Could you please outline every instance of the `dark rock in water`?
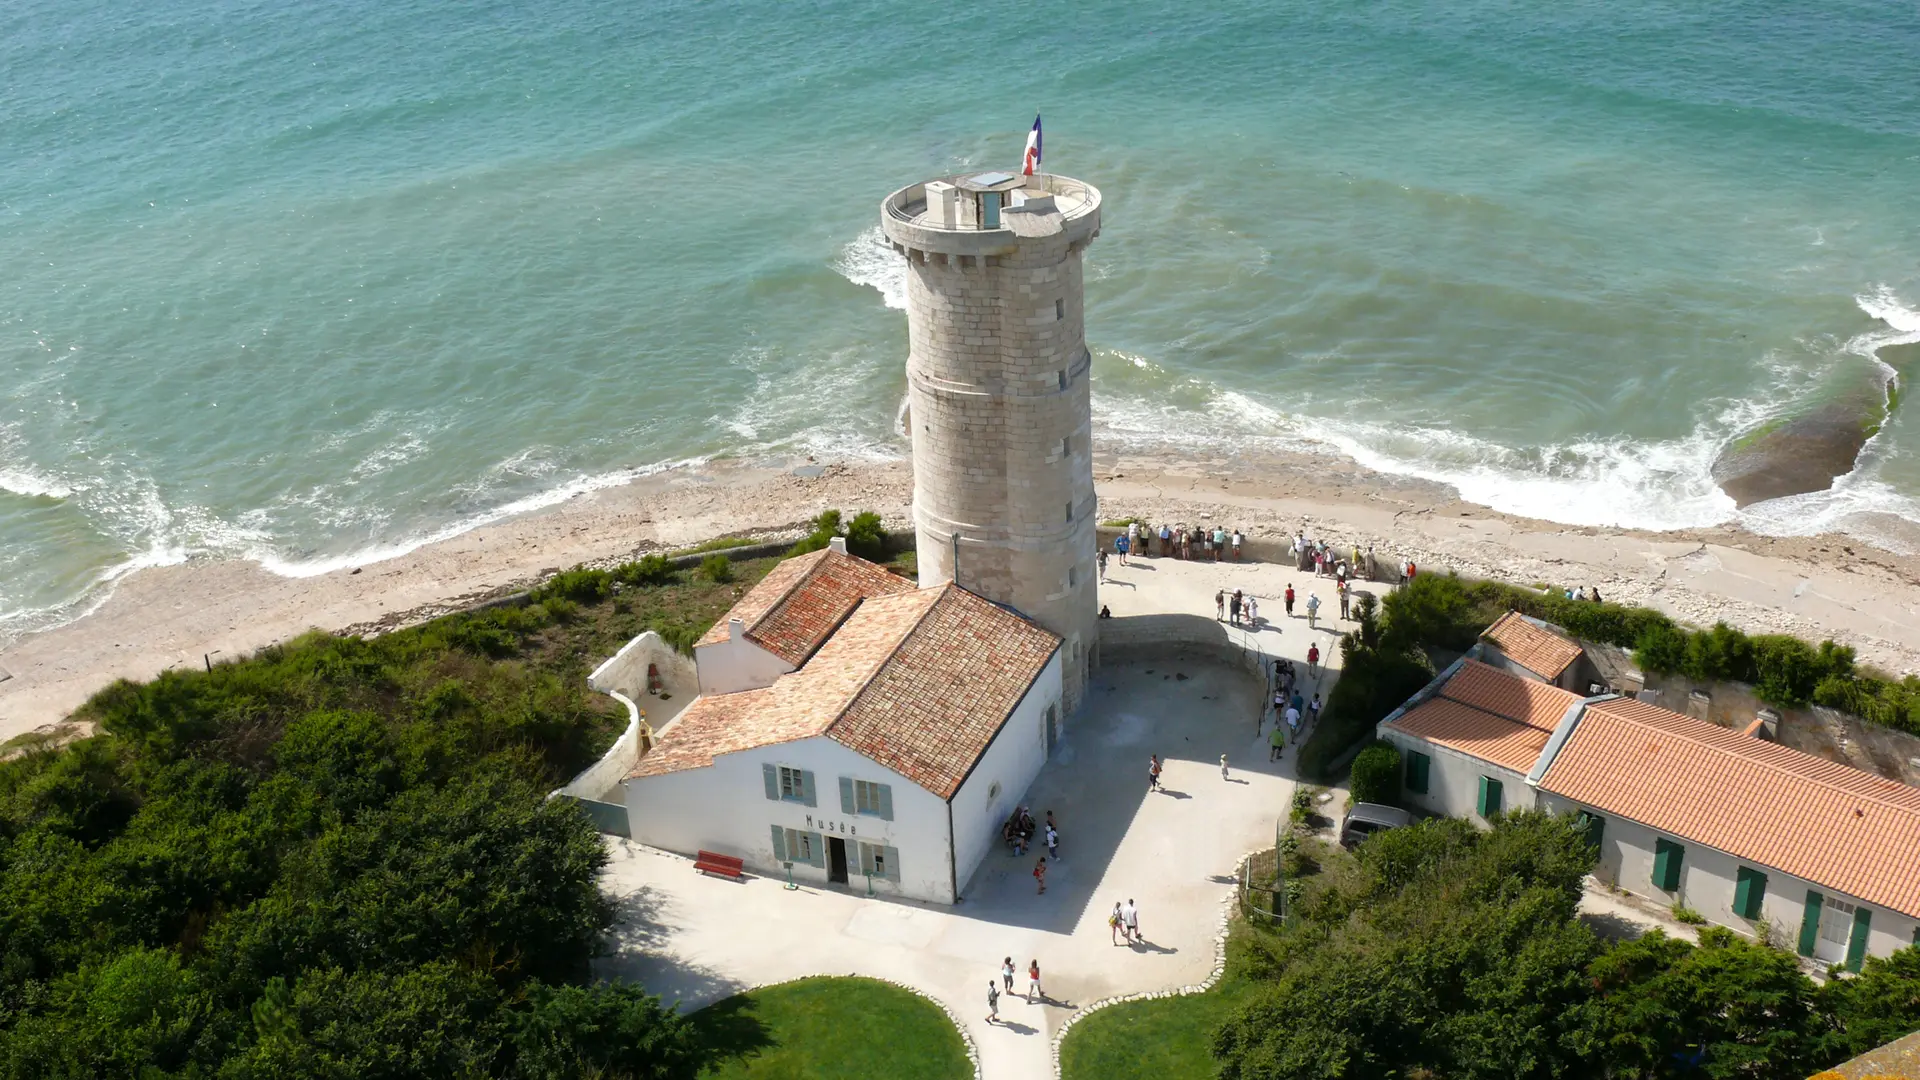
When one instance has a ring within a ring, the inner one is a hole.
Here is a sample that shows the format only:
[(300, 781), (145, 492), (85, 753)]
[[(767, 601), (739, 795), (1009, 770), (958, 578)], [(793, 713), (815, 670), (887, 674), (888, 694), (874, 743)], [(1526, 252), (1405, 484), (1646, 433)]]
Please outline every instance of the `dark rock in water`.
[(1831, 488), (1834, 480), (1854, 470), (1861, 447), (1879, 430), (1894, 403), (1894, 389), (1887, 384), (1883, 370), (1863, 364), (1817, 403), (1798, 415), (1774, 419), (1735, 438), (1718, 456), (1712, 470), (1715, 481), (1741, 507), (1766, 500)]

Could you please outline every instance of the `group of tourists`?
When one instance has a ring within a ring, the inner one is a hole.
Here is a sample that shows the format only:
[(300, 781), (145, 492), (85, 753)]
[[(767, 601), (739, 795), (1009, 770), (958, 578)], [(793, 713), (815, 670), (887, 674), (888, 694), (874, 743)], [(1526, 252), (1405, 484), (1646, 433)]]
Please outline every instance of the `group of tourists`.
[[(1049, 852), (1047, 857), (1057, 861), (1059, 837), (1052, 810), (1045, 811), (1044, 833), (1040, 833), (1040, 828), (1026, 806), (1021, 806), (1003, 823), (1002, 838), (1014, 856), (1024, 855), (1031, 847), (1036, 836), (1040, 836)], [(1044, 865), (1047, 858), (1042, 858), (1040, 867), (1035, 872), (1035, 877), (1041, 879), (1040, 892), (1044, 893)]]
[[(1006, 996), (1013, 996), (1016, 971), (1013, 959), (1009, 956), (1003, 959), (999, 979), (990, 979), (987, 1000), (989, 1011), (985, 1021), (991, 1024), (998, 1022), (998, 1008), (1003, 983)], [(1036, 1000), (1046, 1001), (1041, 985), (1040, 969), (1036, 958), (1030, 961), (1027, 972), (1028, 982), (1026, 1001), (1031, 1004)]]
[[(1270, 738), (1270, 761), (1278, 760), (1283, 756), (1287, 739), (1291, 737), (1297, 741), (1304, 729), (1316, 723), (1322, 707), (1317, 678), (1311, 698), (1307, 697), (1292, 660), (1280, 658), (1274, 661), (1272, 684), (1273, 688), (1272, 706), (1275, 726)], [(1308, 677), (1317, 676), (1318, 645), (1309, 647)]]
[(1257, 598), (1236, 588), (1230, 595), (1223, 590), (1216, 591), (1216, 620), (1229, 620), (1231, 624), (1257, 630), (1260, 624)]
[(1153, 525), (1143, 525), (1138, 519), (1129, 522), (1125, 534), (1115, 537), (1114, 546), (1121, 565), (1125, 566), (1129, 555), (1172, 557), (1182, 559), (1242, 560), (1245, 546), (1245, 535), (1238, 527), (1230, 531), (1220, 525), (1211, 529), (1197, 525), (1190, 528), (1186, 523)]

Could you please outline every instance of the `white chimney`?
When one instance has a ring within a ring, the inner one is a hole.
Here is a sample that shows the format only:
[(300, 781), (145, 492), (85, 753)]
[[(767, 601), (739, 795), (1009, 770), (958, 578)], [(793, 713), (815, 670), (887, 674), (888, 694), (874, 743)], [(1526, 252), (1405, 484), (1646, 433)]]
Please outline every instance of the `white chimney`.
[(729, 640), (736, 641), (741, 641), (745, 639), (745, 628), (743, 620), (737, 617), (728, 619), (728, 632)]
[(845, 555), (847, 550), (845, 537), (839, 536), (834, 536), (829, 541), (829, 550)]

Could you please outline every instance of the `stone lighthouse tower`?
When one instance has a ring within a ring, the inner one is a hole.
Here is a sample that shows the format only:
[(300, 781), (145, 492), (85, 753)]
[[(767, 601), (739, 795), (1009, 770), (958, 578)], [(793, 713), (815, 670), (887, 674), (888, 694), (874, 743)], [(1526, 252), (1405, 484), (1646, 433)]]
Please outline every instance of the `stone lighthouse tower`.
[(924, 587), (951, 580), (991, 600), (1010, 606), (1061, 636), (1066, 713), (1077, 708), (1097, 658), (1096, 525), (1090, 449), (1089, 355), (1083, 323), (1083, 251), (1100, 231), (1100, 192), (1089, 184), (1062, 176), (993, 172), (931, 180), (894, 191), (881, 205), (883, 227), (892, 244), (907, 260), (910, 349), (907, 363), (920, 585)]

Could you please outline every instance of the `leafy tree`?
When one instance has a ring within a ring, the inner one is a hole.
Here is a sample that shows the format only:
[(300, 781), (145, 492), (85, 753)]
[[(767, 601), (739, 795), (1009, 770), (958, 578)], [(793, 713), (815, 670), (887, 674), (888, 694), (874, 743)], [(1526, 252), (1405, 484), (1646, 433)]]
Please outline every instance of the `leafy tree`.
[(1465, 587), (1455, 575), (1419, 574), (1406, 585), (1390, 593), (1383, 602), (1381, 635), (1384, 648), (1399, 653), (1431, 647), (1465, 650), (1477, 637), (1479, 630)]
[(713, 554), (705, 557), (701, 562), (699, 568), (699, 575), (706, 580), (718, 584), (730, 583), (735, 578), (730, 558), (723, 554)]
[(791, 548), (787, 554), (791, 557), (826, 548), (834, 537), (843, 534), (841, 512), (835, 508), (824, 511), (812, 520), (810, 533)]
[(1400, 791), (1400, 754), (1390, 743), (1377, 741), (1358, 754), (1352, 763), (1350, 788), (1353, 801), (1393, 805), (1397, 803)]
[(649, 554), (636, 561), (622, 564), (613, 571), (615, 579), (624, 585), (633, 586), (655, 586), (664, 585), (672, 581), (674, 572), (673, 564), (666, 556), (659, 554)]
[(1857, 977), (1832, 979), (1819, 988), (1817, 1006), (1827, 1022), (1827, 1029), (1821, 1034), (1819, 1057), (1825, 1061), (1838, 1061), (1854, 1057), (1920, 1029), (1920, 945), (1897, 951), (1887, 957), (1867, 957)]
[(620, 1076), (636, 1080), (674, 1080), (695, 1075), (703, 1059), (692, 1022), (661, 1006), (659, 1000), (630, 985), (601, 983), (591, 987), (534, 985), (528, 992), (527, 1008), (516, 1012), (510, 1040), (515, 1059), (514, 1075), (532, 1080), (588, 1080), (601, 1076)]
[(886, 561), (888, 535), (882, 524), (880, 515), (871, 511), (863, 511), (855, 516), (847, 527), (846, 536), (848, 552), (859, 557), (878, 562)]

